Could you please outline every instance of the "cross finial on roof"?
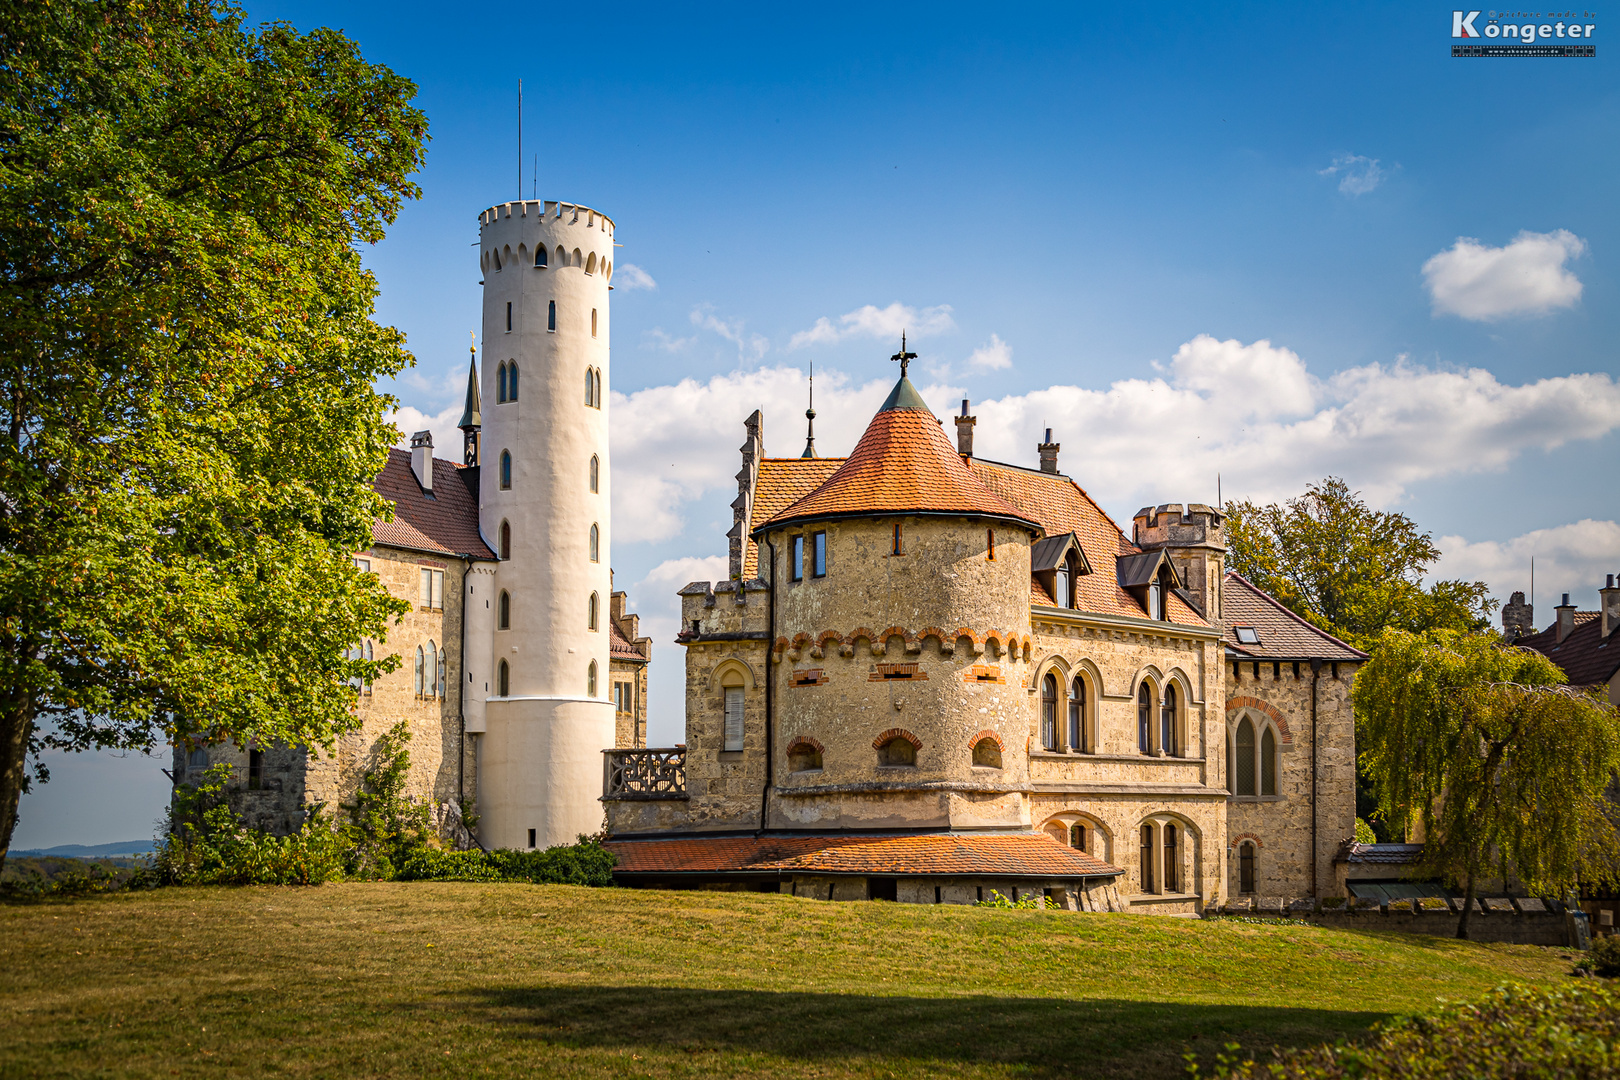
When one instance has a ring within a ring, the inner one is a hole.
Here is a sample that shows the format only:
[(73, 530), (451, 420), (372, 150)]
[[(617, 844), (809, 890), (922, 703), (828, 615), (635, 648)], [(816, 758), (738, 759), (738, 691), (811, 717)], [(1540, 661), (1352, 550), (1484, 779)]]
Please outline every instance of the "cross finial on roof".
[(905, 330), (902, 334), (902, 346), (900, 351), (890, 357), (891, 361), (898, 361), (901, 365), (901, 378), (906, 379), (909, 361), (916, 358), (917, 354), (907, 351)]

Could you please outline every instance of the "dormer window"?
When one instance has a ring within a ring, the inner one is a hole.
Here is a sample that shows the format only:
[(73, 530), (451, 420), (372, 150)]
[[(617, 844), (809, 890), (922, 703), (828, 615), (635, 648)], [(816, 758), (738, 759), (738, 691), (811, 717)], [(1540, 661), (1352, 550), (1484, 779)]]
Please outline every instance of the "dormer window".
[(1064, 608), (1072, 608), (1072, 595), (1070, 571), (1066, 565), (1060, 567), (1055, 571), (1054, 580), (1053, 596), (1056, 606)]
[(1147, 591), (1147, 603), (1148, 617), (1153, 620), (1163, 621), (1164, 617), (1163, 587), (1161, 582), (1156, 580), (1149, 584)]
[(1260, 641), (1258, 634), (1254, 627), (1250, 626), (1234, 626), (1234, 633), (1239, 644), (1258, 645)]
[(1153, 551), (1132, 555), (1122, 556), (1115, 562), (1118, 585), (1134, 597), (1148, 619), (1155, 621), (1167, 621), (1168, 592), (1181, 585), (1173, 565), (1162, 551)]
[(1031, 571), (1037, 583), (1052, 599), (1053, 606), (1069, 610), (1078, 606), (1076, 595), (1079, 577), (1092, 572), (1075, 533), (1045, 538), (1031, 547)]

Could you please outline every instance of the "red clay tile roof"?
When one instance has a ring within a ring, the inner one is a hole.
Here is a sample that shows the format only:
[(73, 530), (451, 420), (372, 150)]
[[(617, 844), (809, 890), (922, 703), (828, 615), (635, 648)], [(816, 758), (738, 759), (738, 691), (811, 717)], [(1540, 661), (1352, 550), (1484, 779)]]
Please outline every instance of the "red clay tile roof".
[[(851, 455), (825, 482), (772, 517), (755, 516), (754, 532), (799, 520), (859, 515), (887, 515), (912, 513), (984, 516), (1038, 524), (1019, 508), (976, 481), (946, 437), (938, 420), (911, 391), (910, 397), (919, 404), (884, 407), (873, 418)], [(908, 381), (902, 379), (891, 399), (907, 400)]]
[[(969, 460), (972, 473), (984, 486), (1020, 508), (1024, 514), (1039, 522), (1048, 537), (1074, 532), (1094, 572), (1075, 578), (1076, 606), (1083, 610), (1135, 618), (1146, 618), (1147, 613), (1141, 602), (1117, 584), (1116, 559), (1139, 553), (1109, 516), (1070, 477), (975, 458)], [(1169, 622), (1185, 625), (1205, 625), (1205, 621), (1173, 592), (1167, 599)], [(1035, 600), (1031, 602), (1052, 605), (1052, 599)]]
[(433, 497), (423, 492), (411, 469), (410, 452), (392, 448), (386, 466), (373, 483), (374, 490), (395, 504), (394, 520), (372, 522), (372, 542), (411, 550), (492, 560), (497, 558), (478, 533), (478, 508), (464, 468), (452, 462), (433, 459)]
[[(774, 516), (787, 506), (807, 495), (831, 476), (845, 463), (844, 457), (814, 459), (792, 458), (764, 458), (760, 460), (755, 480), (752, 518), (753, 522), (763, 522)], [(758, 547), (751, 536), (747, 538), (742, 576), (747, 581), (758, 574)]]
[(1557, 623), (1539, 634), (1519, 639), (1517, 644), (1541, 653), (1559, 666), (1572, 686), (1588, 686), (1606, 684), (1620, 671), (1620, 630), (1611, 631), (1607, 641), (1600, 636), (1601, 622), (1598, 612), (1574, 612), (1575, 626), (1563, 643), (1557, 642)]
[(615, 619), (610, 617), (608, 621), (610, 649), (610, 658), (643, 662), (647, 662), (650, 658), (642, 652), (640, 648), (626, 636)]
[(769, 873), (809, 873), (813, 874), (1017, 877), (1044, 879), (1113, 876), (1124, 872), (1081, 851), (1062, 845), (1044, 832), (994, 835), (929, 834), (873, 837), (856, 836), (694, 837), (670, 839), (608, 841), (606, 845), (619, 859), (616, 874)]
[[(1258, 659), (1285, 659), (1366, 660), (1366, 654), (1296, 615), (1238, 573), (1229, 570), (1225, 575), (1222, 598), (1223, 644), (1230, 653)], [(1259, 639), (1259, 644), (1245, 644), (1238, 640), (1235, 629), (1240, 626), (1253, 627)]]

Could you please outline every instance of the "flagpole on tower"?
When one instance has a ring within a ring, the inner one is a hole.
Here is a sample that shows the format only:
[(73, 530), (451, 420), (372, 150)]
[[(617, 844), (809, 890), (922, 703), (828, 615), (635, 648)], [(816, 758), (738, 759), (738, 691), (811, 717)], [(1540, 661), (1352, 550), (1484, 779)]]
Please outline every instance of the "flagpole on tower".
[(517, 138), (518, 183), (517, 188), (519, 201), (521, 201), (522, 161), (522, 82), (521, 77), (518, 81)]

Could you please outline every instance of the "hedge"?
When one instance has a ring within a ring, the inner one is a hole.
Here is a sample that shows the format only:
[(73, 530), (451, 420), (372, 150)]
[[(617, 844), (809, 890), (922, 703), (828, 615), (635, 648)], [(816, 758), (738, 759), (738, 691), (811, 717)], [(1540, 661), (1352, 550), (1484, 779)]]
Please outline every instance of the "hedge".
[(1316, 1080), (1397, 1077), (1414, 1080), (1466, 1077), (1475, 1080), (1535, 1077), (1539, 1080), (1572, 1080), (1620, 1075), (1620, 991), (1601, 984), (1546, 990), (1512, 987), (1498, 988), (1480, 1002), (1448, 1005), (1437, 1014), (1398, 1018), (1382, 1025), (1361, 1046), (1344, 1043), (1275, 1052), (1272, 1062), (1236, 1061), (1222, 1054), (1217, 1062), (1218, 1080)]
[(614, 855), (595, 841), (582, 838), (578, 843), (534, 851), (502, 849), (491, 851), (450, 851), (422, 849), (407, 856), (398, 874), (398, 880), (520, 881), (540, 884), (570, 884), (590, 886), (612, 885), (611, 872), (617, 861)]

